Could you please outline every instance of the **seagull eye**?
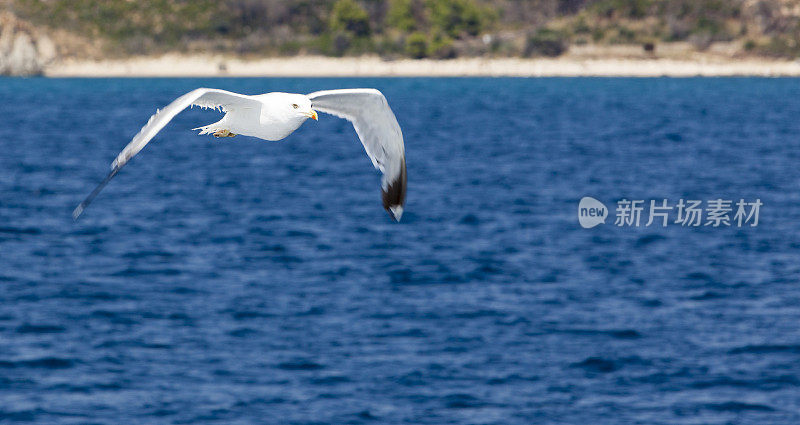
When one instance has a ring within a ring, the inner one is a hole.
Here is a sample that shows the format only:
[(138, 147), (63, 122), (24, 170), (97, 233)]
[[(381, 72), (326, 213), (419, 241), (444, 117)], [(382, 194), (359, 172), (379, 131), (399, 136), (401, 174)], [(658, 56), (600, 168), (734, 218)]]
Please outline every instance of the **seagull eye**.
[(292, 106), (294, 109), (298, 109), (299, 107), (299, 105), (297, 104), (292, 104)]

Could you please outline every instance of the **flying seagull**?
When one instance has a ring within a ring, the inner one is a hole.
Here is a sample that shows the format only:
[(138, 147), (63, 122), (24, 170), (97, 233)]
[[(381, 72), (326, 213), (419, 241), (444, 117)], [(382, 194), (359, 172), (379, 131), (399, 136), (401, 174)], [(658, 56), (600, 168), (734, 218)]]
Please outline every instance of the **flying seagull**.
[(400, 221), (406, 196), (406, 169), (403, 136), (399, 125), (383, 94), (375, 89), (348, 89), (319, 91), (307, 95), (276, 92), (250, 96), (212, 88), (198, 88), (180, 97), (152, 116), (147, 123), (115, 159), (107, 176), (72, 213), (76, 220), (98, 194), (131, 158), (135, 156), (151, 140), (179, 113), (188, 107), (196, 106), (218, 110), (226, 113), (220, 121), (193, 130), (201, 130), (199, 134), (211, 134), (216, 137), (232, 137), (238, 134), (273, 141), (281, 140), (291, 134), (309, 118), (318, 120), (317, 111), (327, 113), (350, 121), (374, 166), (382, 172), (382, 190), (383, 206), (395, 220)]

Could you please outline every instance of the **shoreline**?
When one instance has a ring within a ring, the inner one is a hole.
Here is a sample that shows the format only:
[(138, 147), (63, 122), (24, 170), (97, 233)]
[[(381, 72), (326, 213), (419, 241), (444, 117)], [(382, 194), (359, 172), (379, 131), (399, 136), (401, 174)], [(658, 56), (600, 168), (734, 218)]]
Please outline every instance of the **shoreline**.
[(161, 56), (146, 56), (120, 59), (98, 60), (82, 60), (70, 59), (53, 62), (45, 68), (44, 76), (49, 77), (437, 77), (652, 77), (737, 76), (792, 77), (800, 76), (800, 60), (791, 61), (751, 57), (739, 59), (700, 54), (689, 58), (595, 58), (573, 57), (522, 59), (518, 58), (463, 58), (447, 60), (409, 59), (387, 61), (375, 56), (335, 58), (318, 56), (307, 56), (247, 59), (220, 55), (188, 55), (168, 54)]

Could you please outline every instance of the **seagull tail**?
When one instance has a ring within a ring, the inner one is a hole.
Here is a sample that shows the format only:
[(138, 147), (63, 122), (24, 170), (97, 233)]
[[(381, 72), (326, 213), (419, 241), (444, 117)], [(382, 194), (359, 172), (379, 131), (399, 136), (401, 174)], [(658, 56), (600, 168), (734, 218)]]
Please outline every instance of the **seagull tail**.
[(191, 129), (194, 130), (200, 130), (199, 136), (200, 135), (212, 134), (218, 130), (226, 128), (224, 122), (225, 118), (223, 116), (223, 119), (214, 123), (209, 124), (205, 126)]
[(98, 186), (87, 196), (85, 200), (78, 205), (74, 210), (72, 214), (73, 219), (77, 220), (86, 208), (119, 171), (121, 167), (115, 166), (112, 170)]
[(403, 213), (403, 207), (405, 202), (407, 181), (406, 172), (406, 166), (405, 159), (402, 157), (400, 172), (394, 181), (390, 182), (382, 191), (383, 206), (394, 220), (399, 222)]
[(194, 130), (200, 130), (200, 131), (199, 135), (203, 135), (213, 133), (214, 131), (213, 127), (216, 123), (212, 124), (200, 127), (191, 129)]

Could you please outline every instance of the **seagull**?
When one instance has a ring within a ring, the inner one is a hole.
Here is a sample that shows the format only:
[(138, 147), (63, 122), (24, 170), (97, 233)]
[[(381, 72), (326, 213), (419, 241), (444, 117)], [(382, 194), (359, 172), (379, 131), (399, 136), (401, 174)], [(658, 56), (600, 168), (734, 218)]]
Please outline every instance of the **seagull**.
[(383, 206), (394, 220), (399, 221), (402, 215), (406, 194), (406, 168), (403, 136), (396, 118), (383, 94), (377, 89), (347, 89), (318, 91), (307, 95), (290, 93), (276, 92), (250, 96), (218, 89), (199, 88), (181, 96), (161, 110), (157, 110), (147, 123), (118, 155), (111, 165), (111, 171), (106, 177), (73, 212), (73, 218), (77, 219), (100, 192), (122, 168), (140, 151), (181, 111), (194, 106), (213, 109), (225, 113), (222, 119), (214, 123), (194, 129), (200, 131), (200, 135), (211, 134), (215, 137), (233, 137), (237, 134), (272, 141), (282, 140), (295, 131), (308, 119), (318, 120), (318, 111), (333, 115), (351, 122), (374, 167), (382, 172), (382, 194)]

